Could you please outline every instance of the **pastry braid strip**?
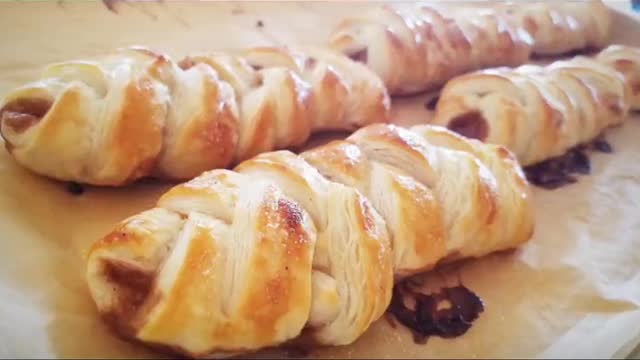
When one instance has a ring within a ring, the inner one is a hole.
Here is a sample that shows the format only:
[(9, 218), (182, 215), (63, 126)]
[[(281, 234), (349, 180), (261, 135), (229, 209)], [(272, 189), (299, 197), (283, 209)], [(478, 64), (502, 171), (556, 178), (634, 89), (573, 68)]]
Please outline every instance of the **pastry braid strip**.
[(547, 2), (503, 4), (488, 7), (439, 6), (434, 4), (399, 4), (379, 6), (362, 15), (346, 19), (333, 32), (329, 41), (332, 47), (365, 64), (380, 76), (391, 95), (403, 95), (435, 89), (453, 77), (477, 69), (500, 66), (518, 66), (528, 61), (532, 53), (543, 55), (556, 54), (587, 48), (600, 48), (606, 45), (609, 38), (610, 12), (601, 0), (590, 0), (570, 3), (561, 1)]
[(608, 127), (621, 124), (626, 118), (630, 110), (640, 110), (640, 49), (615, 45), (607, 48), (593, 58), (578, 56), (570, 60), (557, 61), (547, 66), (526, 65), (514, 69), (508, 68), (489, 69), (461, 76), (450, 81), (442, 91), (432, 123), (444, 126), (460, 134), (489, 143), (502, 145), (513, 151), (523, 165), (529, 165), (564, 154), (568, 149), (591, 140)]
[(353, 130), (371, 123), (388, 121), (389, 100), (382, 82), (366, 67), (330, 50), (318, 48), (256, 48), (229, 54), (216, 53), (190, 56), (176, 63), (167, 56), (143, 48), (136, 47), (121, 50), (112, 55), (92, 61), (73, 61), (47, 66), (41, 79), (11, 91), (0, 106), (0, 131), (9, 151), (20, 164), (37, 173), (57, 179), (100, 185), (118, 186), (149, 176), (184, 181), (210, 169), (227, 167), (262, 152), (298, 146), (304, 143), (312, 132), (332, 129)]
[(198, 357), (246, 352), (277, 345), (301, 336), (320, 345), (344, 345), (353, 342), (387, 309), (394, 280), (431, 269), (440, 263), (456, 259), (481, 256), (491, 252), (516, 247), (530, 238), (534, 226), (529, 186), (512, 154), (505, 148), (463, 138), (443, 128), (422, 125), (407, 129), (381, 124), (364, 127), (345, 140), (333, 142), (297, 155), (285, 150), (261, 154), (238, 165), (234, 170), (212, 170), (165, 193), (154, 208), (125, 220), (90, 249), (86, 277), (94, 300), (102, 316), (124, 337)]
[(559, 1), (548, 0), (544, 1), (529, 1), (525, 3), (517, 1), (510, 1), (502, 6), (498, 5), (501, 11), (510, 21), (530, 34), (533, 40), (532, 47), (532, 53), (538, 55), (557, 55), (583, 49), (601, 49), (608, 45), (610, 39), (611, 29), (610, 25), (611, 15), (609, 10), (602, 0), (566, 1)]

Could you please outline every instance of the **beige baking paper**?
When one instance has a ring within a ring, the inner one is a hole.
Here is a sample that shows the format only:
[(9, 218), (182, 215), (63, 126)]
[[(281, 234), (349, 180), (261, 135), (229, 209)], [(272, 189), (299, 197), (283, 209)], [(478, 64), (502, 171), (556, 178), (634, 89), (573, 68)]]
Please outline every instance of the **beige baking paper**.
[[(431, 287), (462, 282), (481, 296), (487, 309), (467, 334), (454, 340), (432, 339), (425, 345), (415, 345), (408, 330), (391, 328), (385, 320), (378, 321), (361, 339), (348, 347), (319, 349), (311, 354), (320, 357), (422, 357), (461, 358), (484, 357), (627, 357), (640, 339), (640, 117), (607, 134), (616, 153), (592, 155), (593, 175), (580, 177), (579, 183), (553, 191), (536, 189), (537, 220), (536, 233), (531, 242), (518, 251), (467, 262), (427, 275)], [(92, 242), (108, 231), (117, 221), (149, 207), (169, 185), (147, 182), (124, 189), (88, 189), (81, 197), (67, 193), (65, 185), (35, 176), (15, 165), (3, 148), (0, 153), (0, 357), (152, 357), (160, 355), (117, 339), (99, 321), (84, 281), (83, 256)], [(339, 18), (362, 10), (371, 4), (326, 2), (310, 3), (219, 3), (169, 2), (137, 4), (119, 3), (112, 12), (99, 2), (50, 1), (46, 2), (0, 2), (0, 94), (36, 76), (45, 63), (101, 54), (124, 45), (144, 44), (178, 57), (191, 52), (267, 44), (321, 42)], [(424, 97), (394, 101), (395, 121), (405, 124), (427, 121)], [(629, 15), (616, 14), (615, 29), (617, 42), (640, 41), (640, 23), (635, 23)], [(630, 6), (626, 1), (611, 4), (619, 8)]]

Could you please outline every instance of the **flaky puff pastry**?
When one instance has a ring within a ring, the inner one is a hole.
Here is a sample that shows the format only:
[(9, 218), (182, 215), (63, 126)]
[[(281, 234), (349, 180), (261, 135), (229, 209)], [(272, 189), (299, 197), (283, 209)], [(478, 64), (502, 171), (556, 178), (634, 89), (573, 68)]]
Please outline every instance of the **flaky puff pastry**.
[(494, 9), (484, 8), (477, 8), (467, 11), (459, 7), (438, 7), (434, 5), (419, 4), (380, 5), (361, 15), (346, 19), (335, 29), (330, 38), (331, 46), (356, 60), (364, 63), (382, 78), (390, 93), (394, 95), (409, 94), (436, 88), (454, 76), (483, 67), (522, 64), (529, 58), (531, 39), (527, 33), (509, 23), (504, 15)]
[(532, 53), (540, 55), (558, 54), (588, 48), (601, 48), (607, 45), (610, 34), (610, 12), (601, 0), (563, 1), (497, 3), (490, 6), (441, 6), (434, 4), (400, 4), (380, 6), (362, 15), (346, 19), (333, 32), (330, 39), (331, 46), (355, 59), (364, 63), (379, 75), (392, 95), (401, 95), (436, 89), (453, 77), (469, 71), (495, 66), (517, 66), (526, 62)]
[[(499, 68), (480, 71), (455, 78), (446, 85), (442, 91), (432, 123), (444, 126), (460, 134), (486, 142), (502, 145), (513, 151), (524, 166), (563, 154), (570, 148), (593, 139), (607, 127), (622, 124), (630, 109), (638, 109), (633, 101), (638, 93), (636, 88), (634, 96), (633, 84), (638, 80), (632, 71), (640, 64), (636, 49), (624, 50), (615, 46), (602, 51), (603, 56), (592, 58), (578, 56), (570, 60), (558, 61), (546, 66), (527, 65), (516, 68)], [(615, 56), (613, 63), (622, 64), (624, 69), (632, 69), (626, 74), (610, 64)]]
[(519, 27), (526, 30), (533, 38), (532, 53), (539, 55), (556, 55), (587, 48), (598, 49), (605, 47), (608, 43), (610, 38), (610, 28), (611, 16), (608, 7), (600, 0), (565, 1), (546, 0), (548, 1), (529, 1), (525, 2), (515, 1), (502, 5), (502, 12)]
[(0, 108), (0, 130), (9, 151), (20, 164), (37, 173), (57, 179), (100, 185), (118, 186), (149, 176), (171, 179), (189, 179), (206, 170), (226, 167), (262, 152), (302, 145), (313, 131), (332, 129), (353, 130), (370, 123), (387, 121), (389, 100), (382, 82), (364, 66), (332, 51), (318, 48), (299, 49), (261, 48), (230, 54), (215, 53), (188, 57), (177, 63), (166, 56), (139, 47), (120, 50), (113, 55), (92, 61), (75, 61), (50, 65), (39, 80), (18, 88), (7, 94)]
[(601, 63), (605, 64), (614, 68), (625, 77), (625, 80), (631, 89), (632, 96), (630, 102), (631, 109), (635, 111), (640, 110), (640, 49), (628, 46), (616, 45), (612, 45), (602, 51), (596, 56), (596, 60)]
[(409, 130), (389, 125), (378, 124), (365, 127), (343, 141), (336, 141), (297, 155), (285, 150), (261, 154), (240, 164), (233, 170), (213, 170), (170, 190), (157, 202), (157, 207), (127, 219), (92, 247), (88, 256), (87, 279), (94, 301), (103, 317), (124, 337), (198, 357), (240, 353), (278, 345), (295, 338), (321, 345), (344, 345), (353, 342), (384, 312), (390, 301), (393, 281), (455, 259), (480, 256), (496, 251), (515, 247), (529, 239), (533, 231), (533, 217), (529, 187), (514, 156), (503, 147), (466, 139), (441, 127), (417, 126)]

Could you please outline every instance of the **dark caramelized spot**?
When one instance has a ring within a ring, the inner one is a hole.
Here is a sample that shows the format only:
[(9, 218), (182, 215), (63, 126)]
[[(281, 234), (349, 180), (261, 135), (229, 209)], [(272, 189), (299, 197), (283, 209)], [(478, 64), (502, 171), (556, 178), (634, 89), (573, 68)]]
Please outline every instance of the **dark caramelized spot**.
[(357, 62), (365, 63), (366, 64), (368, 60), (368, 48), (366, 48), (347, 54), (348, 57)]
[(427, 102), (425, 103), (425, 107), (427, 110), (434, 111), (436, 108), (437, 104), (439, 100), (439, 96), (435, 96)]
[(612, 153), (613, 149), (606, 139), (604, 137), (600, 136), (593, 141), (591, 145), (592, 145), (592, 149), (599, 152), (608, 153)]
[[(551, 190), (570, 184), (574, 183), (578, 180), (572, 174), (574, 168), (582, 168), (589, 169), (590, 165), (588, 157), (582, 155), (574, 155), (582, 150), (572, 149), (565, 154), (528, 167), (524, 169), (527, 179), (533, 184), (543, 188)], [(586, 164), (574, 164), (575, 159), (586, 159)]]
[(285, 220), (289, 229), (291, 230), (298, 229), (301, 225), (303, 221), (303, 215), (300, 209), (291, 202), (285, 199), (278, 199), (278, 212)]
[(262, 20), (258, 20), (256, 23), (256, 27), (261, 28), (265, 27), (264, 26), (264, 24)]
[(481, 141), (484, 141), (488, 135), (488, 126), (487, 122), (480, 111), (471, 111), (454, 117), (447, 127), (453, 131), (468, 138), (477, 139)]
[(585, 152), (580, 150), (576, 150), (568, 153), (567, 168), (570, 173), (576, 173), (584, 175), (590, 174), (591, 170), (590, 160)]
[(592, 150), (608, 153), (613, 151), (608, 142), (601, 136), (592, 141), (590, 144), (577, 146), (562, 155), (528, 167), (524, 169), (527, 179), (533, 184), (546, 189), (555, 189), (578, 181), (573, 174), (589, 175), (591, 171), (591, 166), (587, 151)]
[(81, 184), (74, 182), (69, 182), (66, 187), (67, 190), (70, 194), (78, 196), (83, 194), (85, 190), (83, 186)]
[(285, 245), (287, 249), (287, 254), (296, 258), (300, 258), (303, 256), (309, 240), (307, 230), (304, 226), (304, 215), (299, 206), (295, 203), (283, 198), (278, 199), (278, 206), (277, 210), (278, 216), (281, 220), (281, 225), (288, 235)]
[(38, 123), (46, 114), (52, 106), (52, 100), (41, 98), (20, 98), (6, 104), (0, 111), (0, 117), (1, 121), (16, 132), (21, 133), (25, 131), (32, 126)]
[[(407, 282), (401, 282), (394, 287), (392, 300), (388, 311), (403, 325), (409, 328), (413, 334), (415, 343), (424, 344), (429, 336), (437, 336), (445, 338), (452, 338), (460, 336), (466, 333), (475, 321), (484, 310), (484, 305), (481, 299), (469, 289), (462, 285), (441, 289), (438, 293), (426, 294), (415, 288)], [(407, 306), (407, 302), (414, 303), (413, 307)]]
[(178, 66), (183, 70), (187, 70), (191, 68), (196, 64), (193, 60), (193, 59), (189, 57), (185, 57), (185, 58), (181, 60), (178, 62)]

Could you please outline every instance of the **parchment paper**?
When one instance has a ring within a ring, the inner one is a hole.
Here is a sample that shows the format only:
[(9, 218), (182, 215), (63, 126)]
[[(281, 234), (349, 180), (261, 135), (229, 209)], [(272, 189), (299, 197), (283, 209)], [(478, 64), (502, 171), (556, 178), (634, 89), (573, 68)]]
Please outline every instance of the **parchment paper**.
[[(377, 322), (359, 341), (347, 347), (319, 349), (311, 354), (320, 357), (432, 357), (451, 358), (500, 357), (626, 357), (640, 341), (640, 120), (638, 116), (607, 135), (615, 154), (592, 154), (593, 175), (580, 177), (579, 183), (553, 191), (535, 189), (537, 224), (533, 241), (515, 252), (495, 254), (479, 260), (468, 261), (425, 275), (430, 287), (461, 282), (479, 294), (485, 303), (486, 310), (466, 335), (453, 340), (433, 338), (425, 345), (415, 345), (406, 329), (393, 329), (384, 319)], [(124, 189), (88, 189), (81, 197), (67, 193), (65, 185), (38, 177), (15, 165), (3, 148), (0, 152), (0, 357), (155, 357), (161, 355), (115, 338), (99, 320), (84, 281), (84, 255), (89, 246), (121, 219), (149, 207), (171, 184), (146, 182)], [(193, 51), (278, 43), (321, 42), (338, 19), (372, 5), (361, 3), (211, 3), (177, 2), (134, 4), (116, 3), (116, 12), (108, 11), (101, 2), (0, 2), (0, 94), (34, 77), (45, 63), (101, 54), (122, 45), (145, 44), (179, 57)], [(410, 124), (428, 120), (423, 97), (394, 101), (394, 111), (398, 124)], [(640, 42), (640, 26), (627, 15), (616, 14), (616, 42)], [(311, 143), (326, 141), (327, 136), (318, 136)], [(627, 7), (629, 2), (617, 2), (613, 7)], [(282, 353), (270, 351), (260, 355), (269, 356)]]

